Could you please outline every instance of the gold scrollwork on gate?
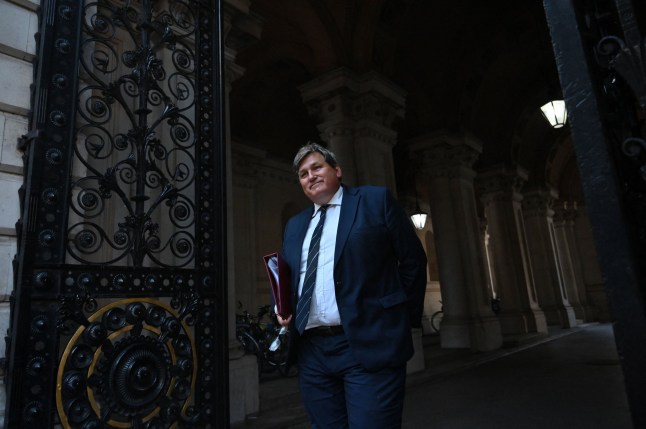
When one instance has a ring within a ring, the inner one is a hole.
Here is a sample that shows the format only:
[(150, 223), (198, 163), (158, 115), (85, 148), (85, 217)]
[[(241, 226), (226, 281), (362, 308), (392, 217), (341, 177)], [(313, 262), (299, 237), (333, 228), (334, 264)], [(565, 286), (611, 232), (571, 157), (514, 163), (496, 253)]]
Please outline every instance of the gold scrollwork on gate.
[(157, 299), (149, 298), (134, 298), (116, 301), (98, 310), (88, 318), (88, 323), (78, 327), (71, 337), (61, 356), (57, 375), (56, 402), (61, 424), (67, 429), (98, 427), (104, 423), (116, 428), (144, 427), (149, 428), (173, 428), (191, 404), (196, 381), (197, 365), (195, 343), (189, 325), (180, 318), (175, 310)]

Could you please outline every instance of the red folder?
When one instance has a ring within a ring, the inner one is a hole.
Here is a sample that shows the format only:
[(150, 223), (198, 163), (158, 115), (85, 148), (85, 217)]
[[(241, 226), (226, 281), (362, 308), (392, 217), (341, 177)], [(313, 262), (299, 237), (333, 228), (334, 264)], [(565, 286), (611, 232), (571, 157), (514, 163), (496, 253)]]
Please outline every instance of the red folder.
[(284, 319), (288, 318), (292, 313), (292, 309), (290, 296), (291, 292), (290, 287), (290, 270), (288, 265), (278, 252), (263, 256), (263, 258), (268, 275), (277, 309), (277, 313)]

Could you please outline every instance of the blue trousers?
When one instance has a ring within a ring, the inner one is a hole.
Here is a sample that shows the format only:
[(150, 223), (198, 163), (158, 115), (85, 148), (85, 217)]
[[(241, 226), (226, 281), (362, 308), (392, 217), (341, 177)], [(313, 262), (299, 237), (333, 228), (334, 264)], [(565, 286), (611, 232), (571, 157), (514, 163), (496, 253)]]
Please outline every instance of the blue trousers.
[(313, 429), (382, 429), (401, 428), (405, 388), (406, 364), (395, 367), (390, 367), (374, 372), (366, 371), (354, 358), (344, 334), (332, 336), (304, 336), (298, 342), (299, 384), (303, 402), (312, 424)]

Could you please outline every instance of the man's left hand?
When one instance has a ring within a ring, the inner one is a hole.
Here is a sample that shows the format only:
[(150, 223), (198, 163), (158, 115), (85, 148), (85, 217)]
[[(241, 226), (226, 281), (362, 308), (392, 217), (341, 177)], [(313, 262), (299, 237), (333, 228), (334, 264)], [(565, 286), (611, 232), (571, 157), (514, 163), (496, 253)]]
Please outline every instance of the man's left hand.
[(276, 316), (279, 324), (282, 326), (288, 327), (292, 319), (292, 315), (290, 315), (287, 319), (283, 319), (280, 315), (277, 314)]

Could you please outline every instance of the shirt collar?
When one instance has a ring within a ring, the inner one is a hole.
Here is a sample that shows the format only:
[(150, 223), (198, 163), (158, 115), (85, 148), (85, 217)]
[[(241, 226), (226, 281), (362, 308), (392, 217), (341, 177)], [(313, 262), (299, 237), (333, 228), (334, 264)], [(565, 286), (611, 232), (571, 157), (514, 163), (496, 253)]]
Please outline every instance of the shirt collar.
[[(343, 186), (339, 186), (339, 188), (337, 191), (326, 205), (331, 206), (340, 206), (341, 204), (342, 199), (343, 195)], [(314, 208), (313, 217), (317, 214), (321, 206), (321, 205), (315, 203)]]

